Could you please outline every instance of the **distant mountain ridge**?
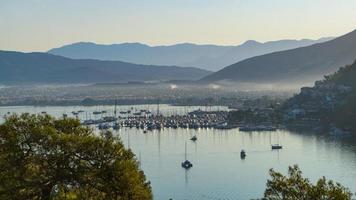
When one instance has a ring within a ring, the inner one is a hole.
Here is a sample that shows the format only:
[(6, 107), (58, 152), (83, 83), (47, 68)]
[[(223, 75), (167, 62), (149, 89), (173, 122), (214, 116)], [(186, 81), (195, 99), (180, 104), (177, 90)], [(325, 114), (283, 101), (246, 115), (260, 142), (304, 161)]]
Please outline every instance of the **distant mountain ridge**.
[(247, 59), (232, 65), (228, 66), (223, 69), (204, 78), (200, 81), (207, 82), (232, 81), (239, 82), (262, 83), (286, 83), (295, 82), (299, 84), (301, 83), (312, 82), (319, 79), (325, 74), (329, 74), (334, 72), (340, 67), (352, 63), (356, 56), (356, 30), (354, 31), (342, 36), (326, 42), (284, 51), (276, 52)]
[(240, 45), (234, 46), (204, 45), (199, 45), (190, 43), (186, 43), (163, 46), (150, 46), (139, 43), (128, 43), (105, 45), (88, 42), (81, 42), (63, 46), (49, 50), (48, 53), (75, 59), (86, 59), (113, 60), (122, 61), (139, 64), (164, 65), (172, 65), (188, 67), (196, 67), (212, 71), (216, 71), (228, 65), (235, 63), (244, 59), (273, 52), (296, 48), (326, 41), (332, 38), (322, 38), (318, 40), (283, 40), (261, 43), (256, 41), (250, 40)]
[(194, 68), (170, 66), (162, 66), (140, 65), (117, 61), (104, 61), (89, 59), (72, 59), (45, 53), (25, 53), (9, 51), (0, 51), (0, 84), (13, 84), (36, 83), (93, 83), (104, 82), (108, 83), (113, 82), (144, 81), (155, 81), (180, 80), (196, 80), (210, 73), (209, 71)]

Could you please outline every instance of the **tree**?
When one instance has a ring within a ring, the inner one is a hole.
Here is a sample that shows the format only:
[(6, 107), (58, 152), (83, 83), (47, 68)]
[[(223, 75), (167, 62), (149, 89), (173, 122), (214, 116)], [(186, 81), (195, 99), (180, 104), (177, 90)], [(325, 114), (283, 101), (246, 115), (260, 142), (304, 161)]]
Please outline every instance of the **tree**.
[(79, 121), (74, 119), (56, 119), (49, 116), (23, 114), (19, 116), (14, 115), (6, 118), (4, 124), (0, 125), (0, 199), (10, 199), (17, 200), (30, 199), (37, 200), (60, 199), (81, 199), (98, 200), (109, 199), (132, 200), (148, 200), (152, 199), (150, 184), (146, 180), (144, 173), (139, 170), (138, 163), (131, 151), (125, 149), (121, 141), (108, 132), (95, 135), (92, 129), (81, 126)]
[(309, 180), (302, 177), (302, 173), (297, 165), (289, 168), (287, 177), (277, 172), (272, 169), (270, 171), (271, 180), (267, 180), (267, 189), (265, 190), (264, 197), (265, 200), (351, 200), (352, 195), (350, 191), (338, 183), (334, 183), (332, 180), (328, 181), (323, 177), (317, 181), (316, 185), (311, 184)]

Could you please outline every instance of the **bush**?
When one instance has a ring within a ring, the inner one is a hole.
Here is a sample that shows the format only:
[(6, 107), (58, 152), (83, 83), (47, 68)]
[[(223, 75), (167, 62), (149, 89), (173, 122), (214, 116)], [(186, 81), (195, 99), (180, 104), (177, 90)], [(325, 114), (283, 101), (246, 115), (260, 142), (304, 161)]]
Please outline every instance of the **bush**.
[(339, 183), (335, 183), (332, 181), (328, 181), (323, 177), (317, 181), (316, 185), (311, 184), (309, 180), (302, 177), (302, 173), (298, 166), (289, 167), (288, 176), (285, 176), (280, 173), (276, 172), (272, 169), (270, 171), (271, 180), (267, 180), (267, 189), (265, 190), (264, 197), (265, 200), (351, 200), (352, 195), (350, 191)]
[(81, 126), (79, 121), (74, 119), (55, 119), (49, 116), (24, 114), (20, 116), (14, 115), (6, 118), (5, 124), (0, 125), (0, 199), (31, 199), (35, 200), (60, 199), (81, 199), (102, 200), (107, 199), (140, 200), (147, 200), (152, 199), (151, 189), (143, 172), (139, 170), (137, 161), (131, 151), (125, 149), (121, 141), (108, 132), (100, 135), (94, 135), (92, 129)]

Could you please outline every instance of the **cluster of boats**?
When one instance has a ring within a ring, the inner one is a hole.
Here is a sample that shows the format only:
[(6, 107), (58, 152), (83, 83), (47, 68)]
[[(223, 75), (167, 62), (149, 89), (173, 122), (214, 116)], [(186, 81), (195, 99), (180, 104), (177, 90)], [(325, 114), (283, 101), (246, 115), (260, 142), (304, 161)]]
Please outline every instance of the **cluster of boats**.
[(100, 129), (111, 129), (109, 128), (118, 129), (124, 127), (135, 128), (142, 129), (146, 131), (153, 130), (160, 130), (164, 128), (186, 128), (190, 129), (209, 128), (224, 129), (228, 127), (227, 121), (227, 117), (228, 113), (224, 111), (220, 111), (218, 112), (201, 112), (200, 111), (198, 115), (197, 112), (188, 113), (187, 115), (173, 115), (169, 116), (157, 115), (147, 115), (147, 111), (143, 116), (142, 114), (133, 116), (121, 116), (117, 117), (109, 116), (94, 120), (93, 119), (85, 120), (81, 123), (84, 125), (96, 125)]
[[(224, 111), (218, 111), (208, 112), (197, 110), (184, 115), (173, 115), (169, 116), (157, 115), (153, 115), (149, 110), (143, 110), (132, 112), (131, 110), (118, 112), (121, 116), (116, 117), (116, 110), (115, 112), (115, 116), (103, 116), (108, 112), (104, 111), (94, 111), (92, 115), (101, 115), (100, 119), (94, 119), (85, 120), (81, 123), (84, 125), (94, 125), (101, 130), (106, 130), (111, 128), (115, 130), (125, 127), (143, 129), (144, 134), (151, 130), (160, 130), (166, 128), (186, 128), (190, 129), (209, 128), (224, 129), (228, 128), (227, 120), (228, 112)], [(239, 130), (244, 132), (261, 131), (274, 131), (278, 129), (275, 126), (267, 124), (261, 125), (243, 125), (239, 126)], [(181, 165), (181, 167), (187, 170), (193, 167), (192, 162), (187, 159), (187, 143), (185, 143), (185, 158)], [(279, 144), (274, 144), (270, 146), (272, 150), (282, 149), (284, 147)], [(241, 150), (240, 155), (240, 159), (245, 159), (247, 155), (246, 150)], [(79, 111), (71, 113), (77, 117), (78, 114), (85, 111)], [(194, 142), (196, 142), (198, 138), (194, 136), (189, 139)]]
[[(84, 125), (94, 125), (101, 130), (106, 130), (111, 128), (115, 130), (125, 127), (143, 129), (145, 134), (150, 130), (160, 130), (164, 128), (187, 128), (191, 129), (208, 128), (224, 129), (228, 127), (227, 120), (228, 112), (222, 111), (206, 112), (199, 110), (191, 112), (186, 115), (173, 115), (169, 116), (157, 115), (153, 115), (149, 110), (141, 110), (138, 112), (132, 112), (130, 110), (118, 112), (122, 115), (128, 115), (126, 116), (120, 116), (116, 117), (116, 110), (115, 112), (115, 116), (103, 116), (108, 112), (104, 111), (94, 111), (93, 115), (101, 115), (101, 118), (94, 120), (93, 119), (85, 120), (81, 123)], [(245, 125), (239, 126), (239, 130), (247, 132), (258, 131), (273, 131), (277, 130), (276, 126), (263, 124), (264, 125)], [(185, 155), (184, 160), (181, 164), (181, 167), (187, 170), (193, 167), (193, 163), (187, 159), (187, 143), (185, 143)], [(284, 147), (279, 144), (274, 144), (270, 146), (272, 150), (282, 149)], [(240, 158), (245, 159), (248, 153), (244, 150), (240, 150)], [(85, 111), (73, 111), (72, 114), (76, 116)], [(198, 138), (194, 136), (189, 139), (194, 142), (196, 142)]]
[(260, 131), (276, 131), (277, 129), (277, 127), (272, 125), (247, 125), (239, 127), (239, 131), (247, 132)]

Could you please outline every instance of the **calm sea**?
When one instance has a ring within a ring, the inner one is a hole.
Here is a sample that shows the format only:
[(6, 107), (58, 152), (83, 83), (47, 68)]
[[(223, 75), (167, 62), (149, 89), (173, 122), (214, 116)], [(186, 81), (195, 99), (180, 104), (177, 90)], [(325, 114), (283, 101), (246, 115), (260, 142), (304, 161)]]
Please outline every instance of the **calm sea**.
[[(356, 138), (337, 138), (324, 134), (316, 134), (281, 130), (273, 132), (255, 132), (249, 133), (241, 132), (237, 129), (227, 130), (201, 129), (196, 130), (180, 129), (165, 129), (161, 131), (155, 131), (144, 134), (141, 130), (134, 128), (124, 128), (113, 133), (120, 136), (126, 147), (131, 148), (141, 162), (141, 166), (152, 186), (155, 200), (167, 200), (171, 198), (179, 200), (189, 199), (210, 200), (240, 200), (258, 198), (262, 197), (270, 168), (286, 173), (289, 165), (298, 164), (306, 176), (314, 182), (320, 177), (325, 176), (341, 183), (356, 193)], [(14, 113), (28, 112), (33, 113), (39, 113), (45, 111), (50, 114), (59, 117), (65, 114), (71, 115), (71, 111), (84, 110), (80, 117), (82, 119), (100, 117), (92, 115), (92, 111), (106, 110), (109, 116), (113, 112), (114, 106), (78, 107), (0, 107), (0, 115), (4, 116), (7, 112)], [(226, 107), (175, 107), (167, 105), (159, 105), (160, 114), (182, 114), (199, 108), (203, 110), (226, 110)], [(139, 106), (119, 106), (117, 111), (132, 110), (147, 109), (157, 113), (157, 105), (141, 105)], [(181, 163), (184, 159), (184, 147), (187, 142), (187, 158), (193, 163), (192, 169), (186, 170), (181, 167)], [(270, 145), (278, 142), (284, 146), (282, 150), (272, 151)], [(244, 160), (240, 160), (240, 152), (243, 148), (247, 152), (247, 156)], [(196, 142), (191, 142), (190, 138), (195, 135), (199, 138)]]

